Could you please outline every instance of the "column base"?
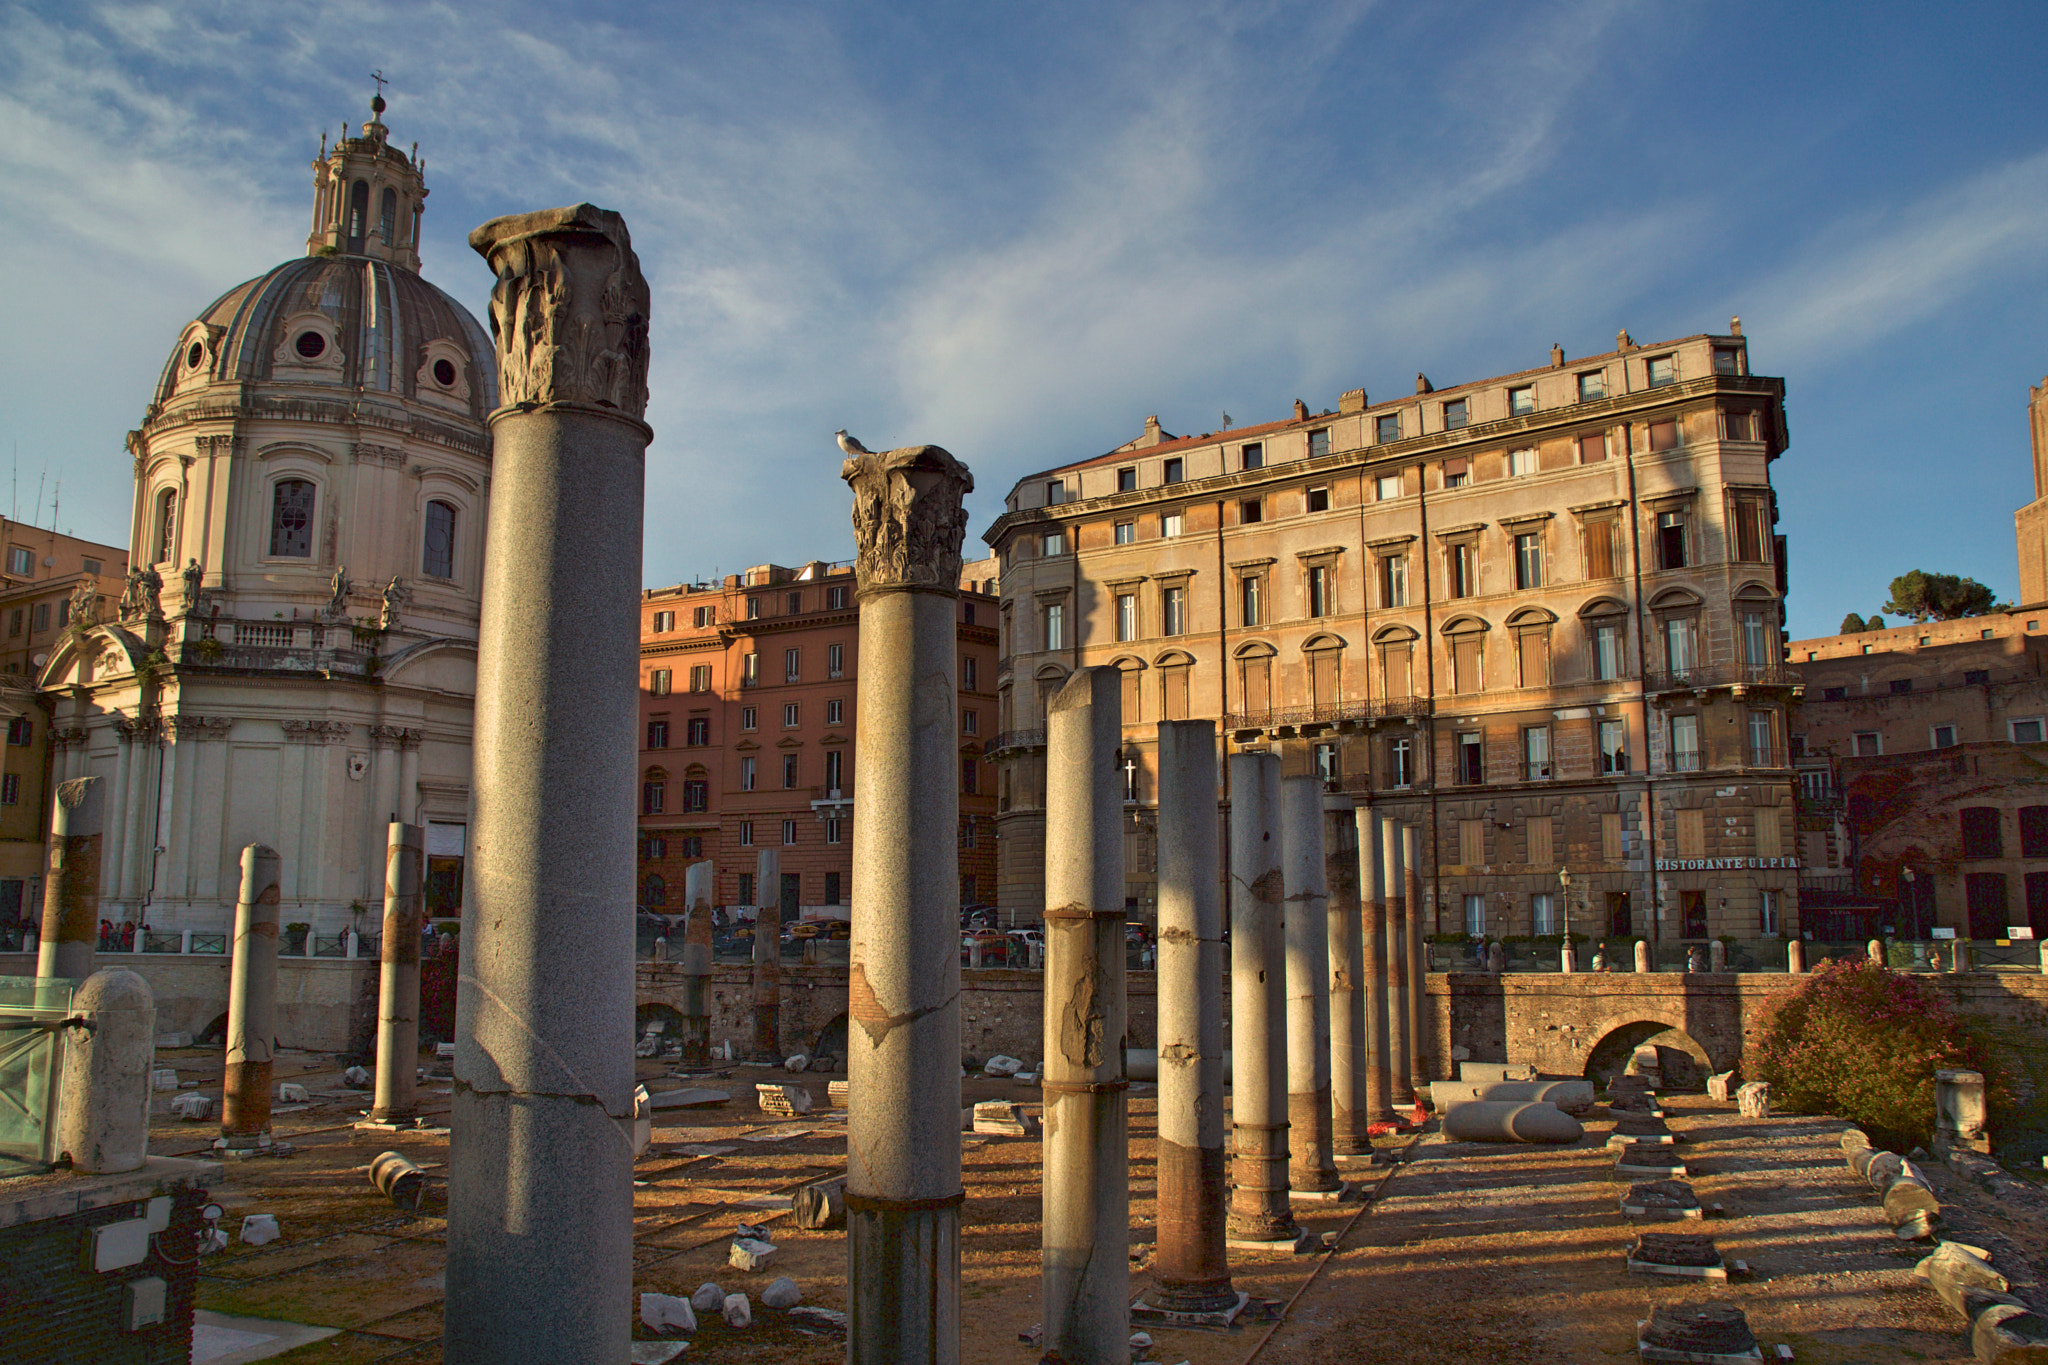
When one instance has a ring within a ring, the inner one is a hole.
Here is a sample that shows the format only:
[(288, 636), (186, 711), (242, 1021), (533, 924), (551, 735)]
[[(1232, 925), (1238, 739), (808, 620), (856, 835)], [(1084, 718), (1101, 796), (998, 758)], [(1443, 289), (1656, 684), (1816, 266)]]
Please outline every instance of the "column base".
[(947, 1365), (960, 1360), (960, 1195), (942, 1200), (893, 1200), (859, 1196), (846, 1194), (848, 1274), (848, 1365), (895, 1365), (899, 1362), (930, 1362)]
[[(1136, 1327), (1150, 1324), (1176, 1327), (1229, 1328), (1250, 1302), (1251, 1295), (1243, 1291), (1227, 1290), (1220, 1296), (1208, 1296), (1204, 1299), (1192, 1298), (1185, 1300), (1161, 1287), (1133, 1301), (1130, 1308), (1132, 1324)], [(1218, 1299), (1213, 1304), (1205, 1299)]]

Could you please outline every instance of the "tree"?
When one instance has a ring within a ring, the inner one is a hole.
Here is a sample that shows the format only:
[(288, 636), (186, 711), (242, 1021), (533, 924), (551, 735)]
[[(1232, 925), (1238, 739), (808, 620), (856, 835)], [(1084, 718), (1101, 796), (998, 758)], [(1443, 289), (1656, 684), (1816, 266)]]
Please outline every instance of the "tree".
[(1883, 609), (1917, 622), (1958, 619), (1986, 614), (1996, 608), (1995, 595), (1989, 587), (1973, 579), (1947, 574), (1931, 574), (1915, 570), (1891, 580), (1891, 595)]
[(1846, 635), (1866, 632), (1869, 628), (1863, 617), (1852, 611), (1845, 615), (1837, 633)]

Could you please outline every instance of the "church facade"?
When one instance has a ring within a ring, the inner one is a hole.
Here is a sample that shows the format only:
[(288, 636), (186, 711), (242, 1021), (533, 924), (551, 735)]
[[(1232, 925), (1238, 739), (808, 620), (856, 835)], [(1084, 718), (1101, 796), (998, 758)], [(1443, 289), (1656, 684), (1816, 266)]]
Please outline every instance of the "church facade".
[(282, 855), (282, 921), (309, 924), (316, 939), (354, 927), (374, 934), (381, 911), (386, 825), (394, 819), (428, 825), (431, 912), (453, 916), (460, 908), (491, 443), (485, 419), (497, 402), (490, 338), (468, 310), (419, 276), (418, 230), (427, 191), (421, 162), (390, 144), (379, 98), (360, 134), (320, 148), (307, 253), (227, 292), (182, 329), (139, 428), (127, 440), (135, 478), (127, 579), (118, 603), (83, 603), (37, 679), (51, 709), (54, 780), (93, 775), (106, 783), (101, 915), (162, 930), (218, 930), (231, 925), (243, 846), (261, 842)]

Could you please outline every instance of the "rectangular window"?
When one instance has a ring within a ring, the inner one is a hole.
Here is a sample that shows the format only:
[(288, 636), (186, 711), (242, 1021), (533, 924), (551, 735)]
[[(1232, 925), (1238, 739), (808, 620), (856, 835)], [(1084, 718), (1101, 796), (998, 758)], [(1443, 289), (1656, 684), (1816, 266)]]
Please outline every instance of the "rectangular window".
[(1334, 582), (1333, 569), (1326, 565), (1309, 566), (1307, 579), (1308, 599), (1308, 615), (1312, 618), (1322, 618), (1334, 613)]
[(1400, 418), (1398, 412), (1377, 417), (1375, 423), (1376, 443), (1385, 444), (1398, 441), (1401, 437)]
[(961, 686), (963, 690), (972, 691), (978, 690), (978, 660), (973, 656), (965, 656), (962, 660)]
[(1742, 562), (1758, 563), (1765, 562), (1767, 541), (1764, 503), (1756, 499), (1741, 499), (1735, 503), (1736, 537), (1736, 558)]
[(655, 695), (667, 695), (671, 693), (671, 670), (665, 669), (656, 669), (650, 671), (649, 692)]
[(1547, 892), (1540, 892), (1531, 894), (1531, 917), (1532, 933), (1538, 935), (1549, 935), (1559, 932), (1555, 920), (1552, 894)]
[(31, 634), (38, 634), (48, 631), (50, 627), (51, 611), (51, 604), (47, 602), (35, 604), (33, 610)]
[(1779, 933), (1778, 907), (1778, 892), (1773, 889), (1759, 889), (1759, 932), (1764, 935), (1775, 935)]
[(1171, 457), (1164, 461), (1162, 482), (1169, 485), (1181, 482), (1184, 478), (1184, 460), (1180, 457)]
[(1616, 680), (1623, 676), (1624, 644), (1621, 627), (1618, 623), (1600, 622), (1592, 627), (1593, 663), (1594, 679), (1602, 681)]
[(1408, 577), (1405, 555), (1388, 555), (1381, 558), (1379, 562), (1380, 593), (1383, 607), (1398, 607), (1408, 605)]
[[(754, 845), (754, 826), (751, 820), (739, 822), (739, 833), (738, 841), (741, 847), (750, 847)], [(742, 873), (739, 877), (740, 882), (741, 904), (752, 904), (752, 886), (753, 878), (751, 874)]]
[(1549, 641), (1550, 629), (1547, 625), (1519, 628), (1515, 633), (1518, 677), (1517, 685), (1524, 688), (1545, 687), (1550, 682), (1549, 661)]
[(1755, 815), (1756, 852), (1758, 857), (1775, 859), (1783, 856), (1783, 827), (1777, 808), (1768, 806), (1756, 808)]
[(691, 717), (687, 722), (686, 737), (689, 746), (705, 746), (710, 742), (708, 717)]
[(1623, 817), (1619, 812), (1601, 813), (1602, 851), (1602, 861), (1610, 863), (1622, 862), (1626, 856)]
[(1754, 767), (1778, 767), (1775, 746), (1773, 713), (1768, 710), (1751, 710), (1748, 715), (1748, 741), (1750, 765)]
[(683, 786), (684, 796), (684, 811), (689, 812), (702, 812), (708, 810), (709, 785), (706, 779), (686, 779)]
[(693, 623), (695, 628), (702, 629), (716, 623), (716, 608), (711, 606), (700, 606), (693, 609)]
[(1161, 514), (1161, 536), (1165, 538), (1172, 538), (1182, 535), (1184, 526), (1184, 514), (1178, 511)]
[(1397, 499), (1403, 496), (1403, 477), (1399, 474), (1384, 474), (1377, 477), (1375, 483), (1375, 495), (1377, 501), (1387, 501)]
[(1064, 484), (1063, 480), (1054, 479), (1047, 482), (1045, 489), (1045, 505), (1060, 505), (1066, 501)]
[(1956, 729), (1953, 725), (1941, 725), (1932, 727), (1930, 736), (1932, 748), (1939, 749), (1953, 747), (1957, 744)]
[(794, 845), (797, 841), (797, 822), (793, 819), (783, 819), (782, 824), (782, 842), (785, 846)]
[[(834, 871), (824, 873), (825, 904), (837, 905), (842, 903), (841, 873)], [(828, 840), (829, 843), (837, 840)], [(837, 822), (827, 822), (832, 824)]]
[(1462, 457), (1443, 460), (1442, 465), (1443, 488), (1448, 489), (1464, 487), (1470, 483), (1470, 466), (1469, 459)]
[(33, 576), (34, 560), (32, 549), (16, 546), (9, 549), (8, 572), (16, 576)]
[(1615, 533), (1617, 523), (1609, 518), (1585, 523), (1582, 531), (1586, 563), (1587, 578), (1606, 578), (1616, 576)]
[(1135, 466), (1119, 468), (1116, 472), (1116, 491), (1121, 492), (1135, 491), (1138, 485), (1137, 480), (1137, 470)]
[(1726, 440), (1747, 441), (1753, 439), (1753, 415), (1748, 409), (1735, 409), (1724, 412), (1722, 416)]
[(1330, 505), (1328, 487), (1317, 486), (1308, 488), (1305, 493), (1305, 510), (1310, 513), (1326, 512)]
[(1605, 397), (1604, 373), (1599, 371), (1594, 371), (1581, 374), (1577, 376), (1578, 397), (1580, 402), (1596, 401)]
[(741, 758), (740, 767), (740, 778), (739, 785), (741, 791), (752, 791), (756, 789), (757, 759), (752, 756), (746, 756)]
[(1598, 726), (1598, 741), (1600, 753), (1600, 770), (1603, 775), (1624, 774), (1629, 771), (1629, 762), (1626, 748), (1626, 723), (1621, 720), (1601, 720)]
[(747, 599), (746, 616), (748, 620), (760, 619), (763, 613), (763, 599), (756, 597)]
[(1048, 650), (1059, 650), (1065, 648), (1064, 631), (1064, 603), (1050, 603), (1043, 610), (1043, 629), (1044, 647)]
[(1403, 641), (1384, 644), (1381, 650), (1385, 697), (1390, 700), (1405, 700), (1413, 696), (1412, 658), (1414, 649), (1410, 642)]
[(1542, 587), (1543, 581), (1541, 536), (1533, 532), (1515, 535), (1516, 572), (1518, 589), (1526, 590)]
[(665, 633), (673, 631), (675, 615), (673, 611), (658, 611), (653, 614), (653, 632), (658, 633)]
[(1117, 594), (1115, 605), (1115, 639), (1121, 643), (1138, 639), (1137, 598), (1134, 593)]
[[(842, 822), (838, 819), (827, 819), (825, 823), (825, 842), (829, 845), (836, 845), (842, 843)], [(828, 877), (836, 877), (837, 874), (828, 874)], [(838, 903), (835, 899), (832, 903)]]
[(1523, 727), (1522, 737), (1524, 780), (1529, 781), (1549, 780), (1552, 774), (1550, 755), (1549, 730), (1547, 726)]
[(973, 794), (977, 791), (978, 768), (977, 760), (972, 757), (962, 757), (961, 762), (961, 791), (966, 794)]
[(1263, 443), (1247, 443), (1240, 448), (1240, 467), (1244, 470), (1256, 470), (1263, 467)]
[(1477, 785), (1484, 783), (1483, 748), (1483, 735), (1478, 732), (1460, 732), (1455, 735), (1454, 782), (1463, 785)]
[(1483, 820), (1459, 820), (1459, 863), (1467, 867), (1485, 866), (1486, 861), (1486, 844), (1487, 822)]
[(1877, 732), (1855, 732), (1852, 736), (1853, 756), (1880, 756), (1882, 751), (1881, 746), (1881, 735)]
[(8, 637), (17, 638), (22, 634), (24, 618), (23, 609), (17, 608), (10, 612), (8, 619)]
[(1523, 448), (1509, 451), (1507, 457), (1508, 474), (1512, 477), (1519, 477), (1535, 473), (1537, 469), (1537, 452), (1532, 448)]
[(1481, 636), (1475, 632), (1452, 637), (1453, 691), (1457, 693), (1475, 693), (1481, 691), (1483, 686)]
[(786, 614), (794, 615), (802, 613), (802, 592), (788, 592), (786, 596)]
[(1469, 425), (1469, 401), (1464, 398), (1448, 401), (1443, 404), (1443, 423), (1446, 430), (1462, 429)]
[(749, 706), (741, 708), (740, 717), (740, 729), (744, 731), (752, 731), (757, 729), (757, 708)]
[(969, 709), (962, 712), (962, 733), (969, 735), (975, 735), (979, 733), (978, 724), (978, 711)]
[(1262, 500), (1258, 498), (1240, 500), (1240, 524), (1253, 524), (1262, 521)]
[(1135, 523), (1131, 521), (1119, 521), (1114, 524), (1113, 540), (1116, 545), (1127, 545), (1135, 542)]
[(1658, 544), (1659, 568), (1668, 570), (1686, 567), (1686, 519), (1683, 512), (1672, 511), (1660, 513), (1658, 517)]
[(710, 665), (695, 665), (690, 668), (689, 683), (689, 690), (694, 693), (710, 692), (712, 685), (712, 669)]
[(1670, 734), (1671, 748), (1669, 770), (1676, 772), (1698, 771), (1701, 764), (1698, 717), (1694, 714), (1674, 715), (1670, 720)]
[(1471, 893), (1464, 896), (1465, 916), (1465, 931), (1468, 936), (1475, 939), (1484, 937), (1486, 932), (1485, 919), (1485, 898), (1483, 894)]
[(663, 813), (665, 796), (665, 783), (658, 781), (648, 781), (643, 784), (643, 796), (642, 811), (643, 815), (655, 815)]
[(796, 648), (785, 649), (785, 682), (795, 682), (800, 680), (800, 649)]
[(1773, 648), (1770, 626), (1763, 612), (1745, 610), (1741, 618), (1741, 635), (1744, 662), (1752, 666), (1757, 666), (1772, 663), (1776, 652)]
[(19, 747), (31, 747), (34, 740), (34, 721), (24, 717), (8, 721), (6, 729), (6, 741), (8, 745)]
[(1667, 669), (1674, 675), (1688, 674), (1696, 665), (1696, 620), (1689, 615), (1666, 618), (1664, 624)]
[(1533, 413), (1536, 408), (1534, 385), (1511, 387), (1508, 393), (1510, 415), (1518, 416)]
[(1314, 745), (1312, 752), (1315, 769), (1319, 777), (1326, 783), (1336, 783), (1340, 778), (1337, 744), (1330, 742), (1322, 742)]
[(1577, 439), (1578, 454), (1582, 464), (1602, 462), (1607, 458), (1607, 439), (1604, 432), (1582, 433)]
[(785, 728), (797, 728), (800, 723), (800, 703), (785, 703), (783, 710), (783, 724)]
[(825, 724), (836, 725), (843, 723), (843, 701), (835, 699), (826, 702)]
[(1959, 813), (1962, 857), (1968, 859), (1983, 859), (2004, 857), (2000, 810), (1994, 806), (1963, 807)]
[(1064, 554), (1064, 537), (1061, 531), (1044, 532), (1041, 542), (1041, 556), (1048, 558), (1057, 557)]
[(1476, 545), (1470, 541), (1453, 543), (1445, 547), (1448, 595), (1452, 598), (1466, 598), (1476, 595), (1478, 590)]
[(669, 724), (665, 719), (648, 722), (646, 748), (651, 749), (664, 749), (669, 747)]
[(827, 587), (826, 594), (826, 604), (828, 610), (845, 610), (848, 604), (848, 589), (843, 586)]
[(1161, 634), (1167, 636), (1178, 636), (1184, 634), (1186, 629), (1184, 604), (1185, 600), (1185, 589), (1180, 587), (1169, 587), (1161, 591)]
[(843, 751), (835, 747), (825, 751), (824, 768), (824, 788), (835, 796), (843, 790), (842, 774), (843, 768)]
[(750, 652), (742, 656), (741, 684), (742, 688), (751, 688), (758, 684), (760, 677), (760, 657), (758, 652)]
[(663, 860), (666, 856), (665, 839), (657, 837), (645, 839), (643, 857), (647, 860)]
[(1387, 751), (1388, 760), (1387, 779), (1389, 787), (1406, 788), (1413, 784), (1413, 740), (1407, 736), (1389, 740)]
[(1651, 357), (1647, 362), (1648, 386), (1653, 388), (1669, 385), (1676, 382), (1675, 356)]
[(2042, 718), (2030, 718), (2010, 721), (2010, 732), (2013, 743), (2037, 743), (2042, 741), (2044, 736), (2044, 723)]
[(1676, 449), (1680, 445), (1678, 425), (1676, 421), (1667, 419), (1649, 423), (1649, 450), (1654, 453)]
[(1314, 459), (1326, 456), (1330, 453), (1330, 436), (1329, 429), (1311, 429), (1308, 434), (1308, 444), (1309, 458)]
[(1697, 808), (1679, 810), (1675, 812), (1675, 826), (1676, 848), (1679, 857), (1700, 858), (1705, 856), (1705, 810)]
[(1240, 581), (1241, 626), (1256, 627), (1262, 624), (1261, 600), (1262, 592), (1262, 579), (1257, 576), (1247, 576)]
[(2034, 805), (2019, 808), (2017, 812), (2022, 858), (2048, 858), (2048, 806)]

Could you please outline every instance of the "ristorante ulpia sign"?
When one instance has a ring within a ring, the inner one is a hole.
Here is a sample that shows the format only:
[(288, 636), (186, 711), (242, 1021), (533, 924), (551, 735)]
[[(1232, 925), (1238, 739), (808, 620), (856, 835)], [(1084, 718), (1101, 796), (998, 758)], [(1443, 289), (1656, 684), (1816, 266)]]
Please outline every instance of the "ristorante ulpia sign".
[(1800, 865), (1797, 857), (1753, 857), (1656, 859), (1656, 871), (1707, 871), (1797, 869)]

